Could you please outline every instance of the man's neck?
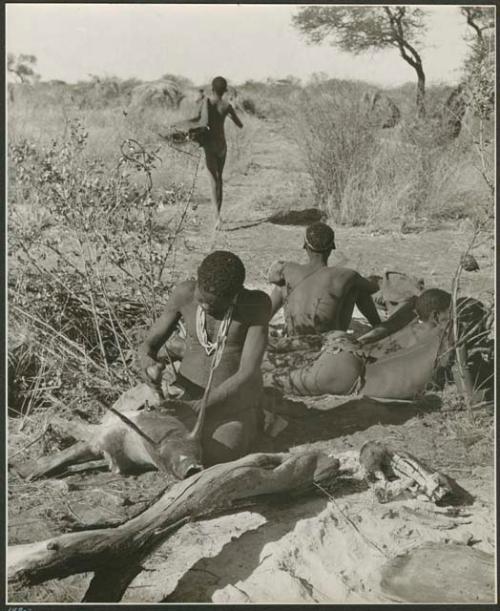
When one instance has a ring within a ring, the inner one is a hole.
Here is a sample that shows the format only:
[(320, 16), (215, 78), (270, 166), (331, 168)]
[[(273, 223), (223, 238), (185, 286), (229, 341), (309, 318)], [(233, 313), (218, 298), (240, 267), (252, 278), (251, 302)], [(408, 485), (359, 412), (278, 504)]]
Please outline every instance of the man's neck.
[(327, 264), (329, 254), (324, 253), (316, 253), (308, 251), (309, 265), (316, 267), (325, 267)]

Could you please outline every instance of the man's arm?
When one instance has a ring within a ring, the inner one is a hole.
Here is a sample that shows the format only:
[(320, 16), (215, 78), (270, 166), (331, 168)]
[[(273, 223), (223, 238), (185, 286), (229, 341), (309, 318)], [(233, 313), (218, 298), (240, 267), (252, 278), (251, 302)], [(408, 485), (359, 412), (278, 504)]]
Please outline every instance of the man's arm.
[(413, 298), (398, 309), (386, 320), (367, 333), (358, 338), (358, 341), (363, 344), (369, 344), (380, 340), (398, 331), (415, 319), (416, 315), (414, 308), (416, 298)]
[(183, 283), (174, 289), (166, 306), (164, 311), (151, 327), (146, 337), (140, 345), (138, 349), (138, 356), (141, 373), (143, 378), (148, 384), (152, 382), (146, 370), (151, 366), (157, 365), (157, 355), (160, 348), (167, 340), (173, 332), (181, 316), (181, 307), (186, 302), (189, 291), (188, 283)]
[(284, 301), (283, 292), (281, 288), (277, 286), (275, 286), (270, 296), (271, 302), (271, 320), (274, 316), (280, 309), (284, 305)]
[(200, 126), (208, 127), (209, 126), (208, 103), (208, 97), (204, 97), (202, 101), (200, 110), (199, 115), (199, 120)]
[[(208, 410), (214, 405), (228, 400), (238, 392), (259, 373), (264, 353), (267, 345), (268, 329), (271, 305), (267, 294), (258, 307), (262, 309), (257, 324), (252, 325), (248, 328), (242, 352), (238, 371), (215, 388), (210, 391), (207, 406)], [(198, 410), (201, 405), (201, 400), (196, 404), (195, 409)]]
[(281, 288), (286, 285), (285, 274), (285, 269), (286, 263), (282, 259), (273, 263), (268, 270), (267, 275), (268, 282), (275, 285), (271, 294), (271, 320), (274, 316), (284, 304), (283, 292)]
[(237, 115), (232, 105), (230, 104), (228, 109), (228, 113), (232, 120), (239, 128), (243, 128), (243, 125), (241, 121)]
[(356, 305), (359, 310), (368, 321), (373, 328), (381, 324), (381, 320), (374, 302), (372, 298), (373, 286), (371, 282), (359, 275), (356, 285), (358, 290), (357, 291)]

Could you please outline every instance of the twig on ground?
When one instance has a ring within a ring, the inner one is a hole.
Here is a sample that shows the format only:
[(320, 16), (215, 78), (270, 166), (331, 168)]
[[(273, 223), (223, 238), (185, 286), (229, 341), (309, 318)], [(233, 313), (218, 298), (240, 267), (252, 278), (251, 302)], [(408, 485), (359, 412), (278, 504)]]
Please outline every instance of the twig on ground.
[(46, 433), (48, 428), (48, 424), (46, 424), (43, 429), (41, 433), (31, 441), (13, 454), (9, 457), (9, 460), (12, 459), (19, 454), (24, 452), (38, 441), (43, 438), (43, 437)]

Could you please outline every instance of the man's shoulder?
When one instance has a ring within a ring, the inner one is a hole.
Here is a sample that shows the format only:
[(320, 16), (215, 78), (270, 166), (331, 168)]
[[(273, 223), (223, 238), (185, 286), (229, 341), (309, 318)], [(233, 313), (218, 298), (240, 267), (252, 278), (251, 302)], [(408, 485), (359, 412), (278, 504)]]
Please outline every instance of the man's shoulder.
[(238, 309), (246, 320), (254, 324), (265, 324), (269, 321), (272, 306), (270, 296), (262, 290), (254, 289), (248, 289), (244, 288), (240, 294), (238, 300)]
[(283, 279), (287, 273), (296, 269), (300, 269), (301, 265), (297, 263), (280, 259), (273, 262), (269, 268), (268, 273), (268, 278), (270, 282), (275, 283), (281, 279)]
[(333, 265), (326, 268), (328, 272), (333, 279), (349, 280), (353, 278), (362, 278), (362, 276), (355, 270), (351, 268), (340, 266)]
[(185, 305), (192, 302), (196, 286), (196, 281), (192, 279), (188, 279), (176, 285), (172, 293), (171, 298), (176, 304), (180, 306)]

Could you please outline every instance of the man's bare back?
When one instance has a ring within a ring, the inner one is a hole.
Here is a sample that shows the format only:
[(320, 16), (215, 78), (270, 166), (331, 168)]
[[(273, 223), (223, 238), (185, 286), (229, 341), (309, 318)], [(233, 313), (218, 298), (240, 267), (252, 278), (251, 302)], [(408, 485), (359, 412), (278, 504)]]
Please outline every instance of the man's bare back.
[(329, 267), (325, 265), (301, 264), (286, 262), (275, 263), (269, 273), (269, 281), (277, 286), (273, 295), (273, 313), (280, 303), (284, 308), (287, 334), (291, 336), (328, 332), (334, 330), (348, 330), (355, 304), (373, 325), (380, 322), (374, 305), (371, 299), (372, 284), (354, 270), (338, 267)]
[(329, 267), (326, 262), (335, 246), (335, 236), (332, 228), (322, 222), (315, 222), (307, 228), (304, 239), (304, 246), (309, 260), (304, 265), (292, 262), (279, 261), (272, 265), (268, 274), (268, 281), (276, 286), (271, 296), (273, 316), (282, 306), (285, 312), (286, 329), (288, 336), (322, 333), (335, 330), (348, 330), (355, 304), (372, 326), (378, 325), (380, 320), (376, 307), (371, 297), (378, 287), (353, 270), (337, 266)]
[(216, 156), (221, 157), (226, 155), (227, 149), (224, 127), (225, 119), (229, 114), (233, 120), (234, 111), (232, 105), (227, 101), (223, 99), (215, 97), (207, 97), (204, 102), (205, 106), (202, 112), (202, 123), (206, 122), (210, 130), (207, 135), (205, 147)]

